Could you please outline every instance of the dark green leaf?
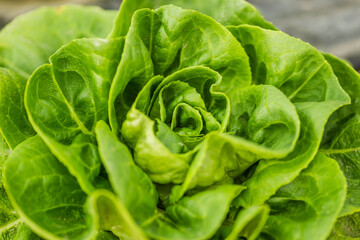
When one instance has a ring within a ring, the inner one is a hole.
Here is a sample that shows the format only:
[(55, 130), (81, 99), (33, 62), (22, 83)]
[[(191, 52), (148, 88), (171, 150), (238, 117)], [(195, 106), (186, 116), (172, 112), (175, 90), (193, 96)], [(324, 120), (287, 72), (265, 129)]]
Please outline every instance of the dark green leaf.
[(268, 200), (271, 210), (269, 218), (263, 230), (267, 234), (277, 239), (324, 239), (328, 236), (335, 221), (342, 208), (346, 195), (346, 180), (337, 163), (323, 154), (319, 154), (303, 172), (290, 184), (283, 187), (277, 191), (276, 195)]

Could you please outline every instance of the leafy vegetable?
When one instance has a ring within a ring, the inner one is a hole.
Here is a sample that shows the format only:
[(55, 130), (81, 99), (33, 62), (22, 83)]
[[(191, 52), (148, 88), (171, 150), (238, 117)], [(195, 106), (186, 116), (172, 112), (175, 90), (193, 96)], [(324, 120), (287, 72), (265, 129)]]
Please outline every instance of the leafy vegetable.
[[(47, 62), (50, 55), (54, 53), (58, 48), (75, 38), (96, 37), (105, 37), (110, 30), (115, 13), (110, 11), (106, 12), (95, 7), (64, 6), (59, 8), (43, 8), (19, 17), (0, 31), (0, 133), (1, 145), (0, 149), (1, 157), (1, 169), (8, 153), (23, 141), (35, 134), (35, 132), (27, 119), (27, 115), (24, 104), (24, 95), (26, 80), (37, 67)], [(23, 220), (19, 219), (6, 196), (3, 189), (2, 194), (1, 202), (4, 202), (2, 210), (6, 216), (1, 222), (1, 234), (6, 239), (36, 239), (37, 237), (29, 231), (27, 226), (23, 224)], [(7, 217), (8, 212), (14, 217)]]
[(242, 0), (212, 1), (168, 0), (124, 0), (118, 14), (89, 7), (67, 6), (59, 8), (44, 8), (20, 17), (0, 32), (0, 212), (0, 239), (179, 239), (199, 240), (204, 239), (350, 239), (358, 237), (360, 200), (359, 187), (359, 104), (360, 76), (350, 65), (331, 55), (321, 53), (313, 47), (278, 30), (263, 18), (253, 6)]

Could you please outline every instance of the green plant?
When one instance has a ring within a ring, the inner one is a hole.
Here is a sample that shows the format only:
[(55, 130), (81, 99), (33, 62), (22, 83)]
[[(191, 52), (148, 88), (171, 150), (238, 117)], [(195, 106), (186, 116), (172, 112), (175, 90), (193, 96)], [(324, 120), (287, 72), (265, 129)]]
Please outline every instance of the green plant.
[(360, 209), (359, 184), (358, 97), (360, 83), (359, 74), (346, 63), (280, 31), (264, 19), (254, 7), (242, 0), (212, 0), (207, 2), (183, 0), (124, 0), (116, 18), (114, 13), (92, 8), (72, 6), (42, 9), (19, 18), (0, 32), (0, 151), (2, 172), (0, 190), (0, 231), (2, 239), (235, 239), (242, 237), (249, 239), (338, 239), (359, 237), (358, 213)]

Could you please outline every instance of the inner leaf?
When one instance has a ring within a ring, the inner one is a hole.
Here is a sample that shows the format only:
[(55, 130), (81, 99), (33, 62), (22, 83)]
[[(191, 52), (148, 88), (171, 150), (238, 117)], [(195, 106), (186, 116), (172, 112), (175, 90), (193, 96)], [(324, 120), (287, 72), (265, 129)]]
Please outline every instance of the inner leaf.
[(199, 136), (203, 128), (203, 125), (202, 118), (198, 110), (185, 103), (181, 103), (175, 107), (173, 114), (171, 125), (171, 129), (181, 136), (183, 135), (188, 136)]

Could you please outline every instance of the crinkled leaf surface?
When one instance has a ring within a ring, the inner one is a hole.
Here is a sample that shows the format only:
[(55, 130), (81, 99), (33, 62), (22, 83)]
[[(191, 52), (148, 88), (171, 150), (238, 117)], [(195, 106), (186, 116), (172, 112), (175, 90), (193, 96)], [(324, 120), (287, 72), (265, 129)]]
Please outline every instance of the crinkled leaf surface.
[(11, 223), (11, 225), (8, 225), (0, 229), (0, 239), (9, 240), (40, 240), (42, 239), (33, 232), (31, 230), (22, 220), (18, 219), (17, 221)]
[[(155, 182), (164, 183), (172, 182), (179, 183), (183, 181), (194, 153), (192, 149), (195, 144), (200, 142), (207, 133), (211, 131), (224, 131), (229, 118), (230, 111), (229, 100), (224, 94), (213, 90), (213, 86), (220, 83), (221, 77), (218, 73), (208, 68), (202, 67), (189, 67), (176, 72), (164, 79), (160, 77), (155, 77), (148, 82), (138, 95), (123, 125), (122, 134), (127, 143), (135, 150), (134, 154), (135, 162), (145, 170)], [(151, 163), (155, 157), (158, 163), (157, 166)]]
[[(18, 146), (8, 159), (5, 166), (5, 185), (10, 198), (17, 212), (36, 233), (45, 238), (57, 239), (66, 238), (70, 238), (74, 239), (81, 234), (87, 228), (83, 206), (86, 199), (86, 195), (81, 189), (75, 178), (70, 175), (68, 171), (51, 153), (39, 136), (35, 136), (28, 139)], [(61, 217), (58, 216), (61, 212)]]
[(223, 79), (217, 90), (225, 92), (231, 101), (231, 94), (237, 90), (235, 89), (250, 85), (250, 72), (248, 58), (240, 44), (226, 29), (211, 18), (191, 10), (186, 10), (173, 6), (165, 6), (153, 11), (146, 9), (138, 10), (134, 15), (129, 31), (126, 36), (123, 55), (110, 90), (109, 103), (109, 116), (112, 129), (117, 132), (125, 117), (124, 113), (128, 111), (140, 90), (154, 75), (160, 74), (166, 76), (178, 70), (188, 67), (202, 65), (219, 72)]
[(283, 159), (264, 160), (260, 162), (254, 173), (244, 184), (248, 187), (237, 200), (237, 204), (245, 206), (263, 203), (282, 186), (289, 183), (299, 174), (302, 169), (306, 168), (316, 154), (321, 140), (325, 124), (331, 114), (340, 107), (350, 102), (348, 96), (340, 86), (336, 77), (320, 52), (306, 43), (278, 31), (268, 30), (253, 26), (228, 27), (241, 43), (249, 56), (252, 71), (253, 83), (260, 84), (270, 84), (281, 90), (294, 104), (300, 119), (301, 125), (300, 135), (293, 152)]
[(24, 96), (25, 88), (27, 79), (17, 74), (12, 71), (5, 68), (0, 68), (0, 133), (6, 140), (9, 146), (13, 149), (20, 143), (29, 137), (34, 135), (35, 133), (28, 120), (24, 104)]
[(323, 139), (322, 152), (337, 160), (347, 180), (347, 199), (343, 209), (341, 215), (347, 215), (360, 211), (360, 193), (359, 189), (360, 183), (360, 175), (359, 171), (360, 165), (360, 156), (358, 152), (360, 148), (360, 143), (358, 137), (360, 130), (360, 120), (359, 109), (360, 97), (359, 93), (360, 89), (360, 75), (349, 65), (345, 62), (329, 54), (323, 54), (331, 65), (341, 85), (351, 98), (351, 105), (345, 106), (341, 108), (333, 114), (327, 123)]
[(3, 167), (6, 160), (11, 151), (6, 142), (0, 134), (0, 239), (17, 239), (18, 233), (22, 227), (19, 227), (24, 225), (20, 219), (13, 207), (7, 195), (3, 182)]
[(205, 5), (202, 0), (155, 0), (157, 1), (149, 0), (124, 0), (121, 5), (116, 22), (117, 26), (113, 30), (109, 37), (120, 36), (125, 36), (129, 29), (131, 23), (131, 19), (135, 11), (142, 8), (150, 8), (155, 9), (163, 5), (173, 4), (186, 9), (192, 9), (198, 11), (211, 17), (223, 25), (237, 25), (246, 24), (258, 26), (268, 29), (275, 29), (275, 27), (270, 23), (264, 20), (262, 16), (255, 7), (243, 0), (208, 0)]
[(264, 233), (276, 239), (324, 239), (328, 236), (335, 221), (342, 208), (346, 195), (346, 180), (338, 164), (332, 159), (327, 157), (323, 154), (318, 154), (306, 169), (291, 183), (279, 189), (275, 195), (267, 201), (271, 209), (269, 218), (263, 230)]
[[(27, 138), (34, 135), (34, 131), (28, 122), (25, 110), (23, 97), (25, 88), (26, 80), (35, 69), (42, 64), (48, 62), (49, 56), (57, 50), (61, 46), (75, 38), (94, 37), (105, 37), (110, 31), (115, 12), (111, 11), (105, 11), (95, 7), (71, 6), (64, 6), (57, 8), (47, 7), (23, 15), (15, 19), (0, 32), (0, 112), (0, 131), (5, 137), (7, 142), (12, 149)], [(12, 237), (23, 239), (36, 239), (35, 235), (28, 231), (21, 229), (29, 229), (23, 224), (18, 225), (19, 229), (13, 228), (12, 233)], [(6, 195), (3, 195), (2, 202), (7, 199)], [(12, 209), (11, 205), (8, 206)]]
[(347, 184), (347, 198), (343, 209), (341, 213), (342, 216), (348, 215), (356, 212), (360, 212), (360, 199), (359, 201), (360, 193), (359, 189), (360, 185), (360, 175), (359, 171), (360, 165), (360, 154), (356, 151), (350, 151), (342, 153), (333, 153), (328, 155), (335, 159), (339, 164), (346, 178)]
[(358, 213), (354, 213), (354, 214), (342, 217), (338, 219), (328, 239), (331, 240), (356, 240), (360, 239), (360, 214)]
[(72, 40), (77, 38), (104, 37), (110, 32), (115, 15), (115, 11), (104, 11), (97, 7), (72, 6), (70, 5), (55, 8), (47, 7), (42, 8), (23, 15), (15, 19), (0, 32), (0, 66), (5, 67), (27, 78), (28, 78), (37, 67), (48, 62), (48, 58), (58, 49)]
[(24, 106), (23, 98), (26, 80), (37, 67), (47, 62), (50, 55), (63, 45), (76, 38), (95, 37), (105, 37), (111, 28), (115, 12), (111, 11), (105, 11), (95, 7), (71, 6), (63, 6), (57, 8), (49, 7), (43, 8), (23, 15), (17, 18), (0, 31), (0, 108), (1, 112), (0, 117), (0, 131), (12, 148), (30, 136), (34, 135), (34, 131), (28, 122)]
[[(144, 233), (139, 227), (136, 223), (132, 216), (128, 211), (126, 207), (113, 193), (103, 189), (99, 189), (90, 194), (88, 198), (87, 203), (88, 210), (93, 216), (97, 216), (96, 221), (100, 228), (108, 231), (112, 231), (118, 238), (115, 239), (118, 239), (130, 240), (135, 239), (140, 240), (144, 240), (148, 239)], [(99, 239), (101, 236), (99, 233), (98, 238)]]
[(225, 240), (235, 240), (241, 237), (251, 240), (256, 239), (260, 233), (265, 224), (269, 214), (269, 207), (266, 205), (253, 205), (253, 206), (241, 210), (238, 214), (233, 225), (230, 228), (230, 233), (226, 236)]
[(255, 86), (239, 89), (234, 98), (233, 107), (229, 122), (228, 131), (234, 135), (227, 134), (211, 133), (207, 135), (191, 165), (185, 180), (181, 187), (174, 192), (173, 201), (177, 200), (188, 190), (199, 186), (204, 187), (239, 176), (253, 164), (260, 159), (282, 158), (291, 152), (294, 148), (299, 135), (300, 127), (300, 122), (294, 106), (275, 86)]
[[(346, 129), (351, 125), (355, 126), (356, 119), (359, 117), (355, 116), (360, 113), (360, 97), (359, 93), (360, 89), (360, 77), (359, 73), (354, 70), (349, 64), (342, 60), (330, 54), (323, 54), (326, 59), (331, 66), (334, 72), (337, 77), (342, 88), (347, 92), (351, 99), (351, 105), (345, 106), (340, 109), (333, 114), (329, 120), (326, 126), (323, 139), (323, 144), (322, 148), (334, 148), (331, 146), (332, 142), (338, 142), (337, 138), (339, 138), (339, 133), (344, 131)], [(358, 140), (353, 141), (355, 142), (351, 142), (352, 146), (348, 146), (345, 148), (355, 148), (359, 145)], [(338, 148), (344, 148), (347, 143), (344, 143), (342, 147), (338, 146)], [(352, 124), (347, 124), (347, 122), (352, 122)], [(354, 120), (350, 119), (354, 118)]]
[(28, 81), (25, 96), (25, 105), (29, 115), (29, 119), (37, 133), (42, 137), (51, 150), (64, 165), (68, 167), (71, 173), (76, 176), (83, 190), (89, 193), (93, 191), (97, 184), (101, 184), (97, 178), (100, 170), (100, 159), (98, 155), (96, 146), (92, 143), (91, 139), (94, 134), (95, 125), (97, 120), (107, 120), (107, 102), (111, 81), (122, 52), (123, 38), (113, 40), (89, 39), (74, 40), (55, 53), (50, 59), (50, 64), (44, 65), (36, 70)]
[(243, 190), (243, 186), (229, 185), (222, 185), (215, 189), (204, 191), (193, 196), (189, 197), (185, 197), (176, 204), (167, 208), (166, 211), (166, 215), (160, 214), (145, 222), (141, 225), (150, 237), (158, 239), (207, 239), (213, 236), (225, 218), (233, 199)]
[[(54, 10), (43, 9), (19, 19), (0, 32), (0, 63), (2, 76), (0, 105), (1, 113), (1, 159), (13, 150), (5, 166), (5, 186), (14, 205), (14, 210), (5, 194), (1, 201), (1, 234), (11, 239), (37, 239), (27, 226), (45, 239), (208, 239), (214, 236), (221, 239), (254, 238), (267, 239), (323, 239), (327, 237), (339, 213), (346, 216), (338, 220), (332, 236), (355, 237), (357, 232), (345, 232), (356, 225), (356, 214), (347, 215), (358, 211), (357, 190), (358, 150), (357, 74), (336, 58), (322, 54), (309, 45), (278, 31), (261, 17), (257, 10), (243, 0), (211, 0), (205, 5), (203, 1), (175, 0), (171, 2), (185, 9), (169, 5), (150, 10), (171, 1), (124, 0), (112, 32), (106, 39), (91, 38), (74, 41), (56, 50), (73, 38), (104, 37), (113, 24), (104, 25), (110, 15), (97, 9), (87, 7), (87, 15), (76, 7), (65, 7)], [(349, 189), (345, 206), (345, 179), (336, 162), (322, 154), (316, 155), (322, 138), (322, 151), (337, 160), (345, 174)], [(27, 123), (24, 106), (15, 104), (24, 101), (30, 119)], [(45, 19), (50, 19), (56, 28), (49, 30)], [(47, 62), (51, 53), (50, 63), (44, 65), (31, 74), (36, 67)], [(24, 100), (23, 95), (26, 79), (30, 75)], [(352, 105), (341, 107), (351, 101), (341, 87), (350, 95)], [(324, 137), (324, 127), (331, 113), (332, 117), (327, 124)], [(28, 138), (34, 134), (32, 126), (39, 136)], [(113, 132), (105, 123), (110, 122)], [(35, 34), (34, 25), (40, 34)]]
[[(21, 220), (18, 220), (5, 227), (12, 227), (12, 225), (21, 224), (23, 220), (33, 230), (45, 239), (95, 239), (116, 239), (112, 234), (100, 231), (100, 229), (114, 232), (116, 234), (124, 230), (117, 229), (118, 219), (126, 215), (126, 208), (115, 200), (116, 198), (112, 193), (104, 189), (95, 191), (90, 195), (85, 205), (87, 196), (81, 189), (77, 181), (61, 163), (54, 156), (39, 136), (35, 136), (28, 139), (19, 145), (6, 163), (5, 171), (6, 187), (13, 204), (21, 217)], [(14, 230), (17, 238), (13, 239), (38, 239), (31, 231), (24, 229), (25, 225), (22, 227)], [(130, 215), (128, 213), (125, 224), (129, 227), (131, 224), (128, 219)], [(135, 235), (130, 239), (142, 239)], [(21, 174), (21, 180), (17, 174), (17, 173)], [(113, 212), (114, 208), (117, 212)]]
[(31, 121), (37, 132), (44, 135), (45, 134), (60, 142), (67, 142), (76, 136), (79, 132), (91, 135), (97, 121), (107, 119), (107, 101), (110, 85), (122, 52), (123, 38), (114, 40), (94, 39), (87, 39), (75, 40), (70, 43), (59, 50), (50, 58), (50, 64), (43, 65), (34, 72), (28, 82), (25, 95), (25, 103)]

